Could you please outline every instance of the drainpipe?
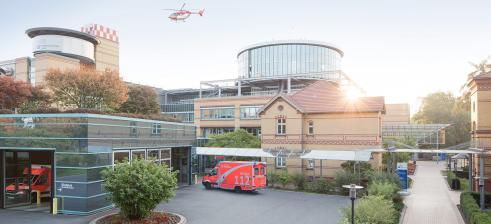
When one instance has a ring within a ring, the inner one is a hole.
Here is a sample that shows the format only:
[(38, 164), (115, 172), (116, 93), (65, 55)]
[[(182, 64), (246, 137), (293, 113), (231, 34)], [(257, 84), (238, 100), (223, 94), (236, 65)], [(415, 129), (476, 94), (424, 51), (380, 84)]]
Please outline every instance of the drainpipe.
[(468, 173), (469, 171), (468, 175), (469, 185), (469, 189), (472, 193), (473, 189), (472, 172), (472, 163), (473, 155), (471, 154), (469, 154), (468, 161)]

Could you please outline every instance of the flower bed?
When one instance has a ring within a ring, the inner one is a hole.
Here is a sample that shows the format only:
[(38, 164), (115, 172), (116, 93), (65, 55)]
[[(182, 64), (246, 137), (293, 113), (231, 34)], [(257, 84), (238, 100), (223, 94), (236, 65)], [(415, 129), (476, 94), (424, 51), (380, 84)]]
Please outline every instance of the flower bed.
[(181, 222), (181, 219), (179, 215), (168, 213), (153, 212), (150, 216), (144, 219), (140, 220), (129, 220), (125, 219), (118, 214), (115, 214), (109, 215), (98, 220), (97, 220), (96, 224), (123, 224), (121, 223), (130, 224), (177, 224)]

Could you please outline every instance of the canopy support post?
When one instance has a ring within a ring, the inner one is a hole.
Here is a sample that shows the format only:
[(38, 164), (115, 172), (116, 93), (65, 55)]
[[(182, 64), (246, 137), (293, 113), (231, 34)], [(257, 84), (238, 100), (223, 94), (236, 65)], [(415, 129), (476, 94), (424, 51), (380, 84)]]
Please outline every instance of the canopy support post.
[(473, 189), (472, 172), (472, 158), (473, 158), (472, 154), (469, 154), (468, 157), (468, 171), (469, 187), (469, 191), (471, 191), (472, 193)]

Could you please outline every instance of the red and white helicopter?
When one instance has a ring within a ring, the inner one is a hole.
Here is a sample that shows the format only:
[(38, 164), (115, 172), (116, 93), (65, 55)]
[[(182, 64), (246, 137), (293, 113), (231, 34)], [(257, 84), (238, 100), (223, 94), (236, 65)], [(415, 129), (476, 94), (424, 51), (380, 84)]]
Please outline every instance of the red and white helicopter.
[(173, 21), (177, 22), (178, 21), (183, 21), (183, 22), (188, 18), (189, 18), (191, 14), (197, 14), (201, 16), (203, 16), (204, 12), (204, 9), (199, 10), (197, 11), (193, 11), (184, 9), (184, 7), (186, 4), (184, 3), (180, 9), (165, 9), (163, 10), (173, 11), (175, 11), (174, 12), (170, 14), (168, 18)]

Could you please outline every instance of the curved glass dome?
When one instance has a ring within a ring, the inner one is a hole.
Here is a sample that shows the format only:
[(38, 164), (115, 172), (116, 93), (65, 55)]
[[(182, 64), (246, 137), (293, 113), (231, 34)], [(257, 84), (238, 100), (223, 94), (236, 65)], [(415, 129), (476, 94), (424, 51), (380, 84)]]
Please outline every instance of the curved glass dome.
[(327, 73), (334, 72), (340, 69), (343, 52), (338, 48), (326, 43), (314, 41), (296, 40), (290, 41), (277, 41), (258, 44), (250, 46), (239, 52), (237, 57), (238, 61), (239, 76), (242, 78), (257, 78), (280, 77), (296, 76)]
[(26, 31), (27, 35), (33, 39), (33, 54), (46, 53), (52, 53), (78, 59), (86, 63), (94, 63), (95, 47), (98, 43), (98, 40), (94, 37), (88, 34), (78, 31), (60, 28), (48, 27), (41, 27), (37, 28), (33, 28)]

